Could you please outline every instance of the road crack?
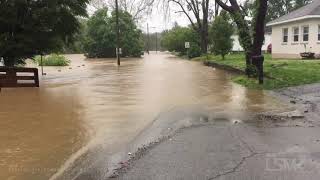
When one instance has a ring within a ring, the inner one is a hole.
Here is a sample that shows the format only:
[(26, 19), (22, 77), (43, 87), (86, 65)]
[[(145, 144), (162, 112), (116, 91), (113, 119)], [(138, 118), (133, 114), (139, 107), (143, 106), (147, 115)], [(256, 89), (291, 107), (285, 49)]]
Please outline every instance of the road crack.
[(247, 142), (242, 139), (239, 135), (234, 135), (231, 129), (232, 128), (228, 128), (228, 130), (232, 138), (236, 139), (241, 142), (240, 143), (244, 145), (247, 150), (249, 150), (250, 154), (250, 155), (243, 157), (242, 158), (240, 162), (236, 164), (233, 168), (222, 173), (220, 173), (209, 179), (210, 180), (216, 179), (221, 177), (224, 176), (234, 173), (249, 159), (255, 156), (260, 155), (267, 154), (265, 153), (258, 153), (253, 150)]
[(247, 160), (255, 156), (264, 154), (266, 153), (251, 153), (251, 154), (245, 157), (242, 157), (242, 160), (237, 164), (236, 165), (236, 166), (229, 170), (222, 173), (220, 173), (211, 178), (209, 178), (209, 180), (213, 180), (221, 177), (224, 176), (235, 173)]

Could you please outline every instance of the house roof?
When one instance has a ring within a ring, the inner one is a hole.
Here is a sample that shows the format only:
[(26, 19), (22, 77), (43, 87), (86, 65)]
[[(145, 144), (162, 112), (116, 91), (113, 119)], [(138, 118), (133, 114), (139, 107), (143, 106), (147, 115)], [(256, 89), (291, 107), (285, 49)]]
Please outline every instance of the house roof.
[(295, 21), (300, 20), (314, 18), (320, 18), (320, 0), (313, 0), (313, 2), (292, 12), (279, 18), (267, 23), (267, 26), (272, 26), (281, 24)]

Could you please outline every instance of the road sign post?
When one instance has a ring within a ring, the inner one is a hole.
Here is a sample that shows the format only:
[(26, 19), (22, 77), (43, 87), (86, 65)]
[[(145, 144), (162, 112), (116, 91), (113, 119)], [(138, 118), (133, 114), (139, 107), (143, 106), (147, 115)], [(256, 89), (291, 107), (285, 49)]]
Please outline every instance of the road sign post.
[(190, 42), (185, 42), (185, 47), (187, 50), (187, 55), (189, 59), (189, 52), (190, 46)]
[(122, 55), (122, 48), (116, 48), (116, 53), (117, 57), (121, 55)]

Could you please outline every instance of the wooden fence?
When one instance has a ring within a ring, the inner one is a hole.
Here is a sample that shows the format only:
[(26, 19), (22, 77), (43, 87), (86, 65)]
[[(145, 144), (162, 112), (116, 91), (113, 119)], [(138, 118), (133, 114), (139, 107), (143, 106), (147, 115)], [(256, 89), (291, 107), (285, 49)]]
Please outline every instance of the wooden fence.
[(15, 68), (17, 67), (12, 68), (4, 67), (0, 67), (0, 88), (6, 88), (29, 87), (39, 87), (39, 82), (38, 69), (36, 68)]

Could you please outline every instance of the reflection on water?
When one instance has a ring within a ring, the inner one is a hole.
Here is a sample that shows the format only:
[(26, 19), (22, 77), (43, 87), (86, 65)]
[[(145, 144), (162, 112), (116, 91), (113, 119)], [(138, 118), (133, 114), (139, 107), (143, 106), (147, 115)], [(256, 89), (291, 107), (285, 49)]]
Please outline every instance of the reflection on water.
[[(109, 155), (131, 141), (161, 113), (177, 107), (195, 106), (204, 107), (209, 110), (220, 110), (225, 112), (228, 118), (244, 118), (252, 112), (264, 111), (276, 109), (281, 107), (275, 100), (265, 95), (263, 91), (248, 90), (229, 81), (230, 75), (222, 71), (203, 66), (201, 63), (182, 60), (164, 53), (162, 54), (151, 54), (142, 59), (127, 59), (123, 61), (121, 67), (117, 67), (114, 60), (101, 61), (97, 60), (84, 61), (84, 57), (80, 55), (70, 55), (72, 63), (71, 67), (44, 68), (48, 76), (42, 77), (41, 89), (4, 89), (0, 94), (0, 179), (35, 180), (49, 179), (55, 173), (60, 174), (82, 155), (88, 152), (97, 145), (101, 146), (105, 154)], [(94, 162), (95, 157), (93, 156), (90, 163)], [(87, 160), (78, 163), (89, 163)]]

